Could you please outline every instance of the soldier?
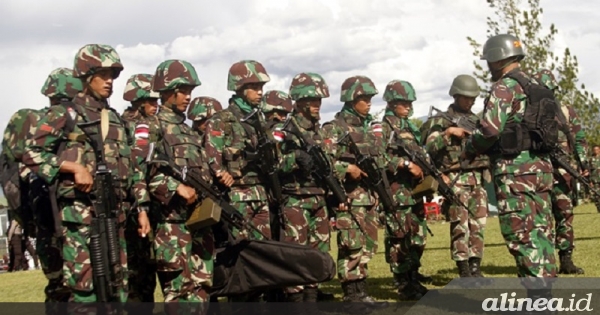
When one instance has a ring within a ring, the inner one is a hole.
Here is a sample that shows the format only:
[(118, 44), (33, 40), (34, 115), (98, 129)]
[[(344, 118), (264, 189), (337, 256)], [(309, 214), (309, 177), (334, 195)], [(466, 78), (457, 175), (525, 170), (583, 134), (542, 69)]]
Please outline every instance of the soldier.
[[(593, 154), (590, 160), (590, 180), (594, 188), (598, 189), (600, 186), (600, 145), (593, 145)], [(592, 193), (592, 199), (596, 207), (598, 212), (600, 212), (600, 199)]]
[(148, 234), (149, 226), (145, 206), (149, 200), (144, 181), (134, 180), (144, 178), (135, 162), (131, 157), (130, 133), (117, 113), (109, 107), (107, 100), (112, 93), (113, 82), (123, 69), (119, 56), (113, 48), (107, 45), (91, 44), (83, 47), (76, 53), (74, 65), (74, 77), (82, 79), (83, 91), (77, 95), (69, 106), (52, 106), (39, 124), (32, 139), (28, 140), (22, 162), (48, 183), (57, 181), (59, 218), (62, 222), (63, 254), (64, 263), (63, 270), (66, 285), (71, 289), (70, 302), (91, 302), (99, 300), (99, 287), (94, 276), (99, 265), (91, 263), (90, 239), (97, 231), (93, 224), (97, 222), (96, 214), (98, 210), (92, 202), (99, 194), (91, 188), (100, 189), (94, 182), (98, 165), (105, 164), (107, 169), (111, 171), (115, 190), (107, 197), (115, 200), (116, 209), (111, 209), (116, 218), (118, 238), (118, 266), (111, 266), (115, 280), (109, 282), (117, 294), (106, 298), (112, 301), (126, 301), (127, 274), (126, 253), (123, 227), (127, 211), (131, 210), (129, 201), (133, 199), (139, 204), (140, 233)]
[(427, 227), (423, 209), (422, 200), (417, 200), (412, 197), (412, 187), (423, 178), (423, 172), (419, 166), (411, 161), (407, 153), (397, 143), (402, 142), (412, 150), (423, 150), (419, 144), (421, 135), (419, 129), (408, 119), (412, 113), (412, 104), (416, 99), (416, 93), (412, 85), (408, 81), (392, 80), (386, 87), (383, 98), (387, 105), (383, 121), (382, 135), (386, 142), (386, 149), (389, 159), (387, 169), (394, 198), (400, 207), (393, 212), (386, 211), (385, 216), (386, 227), (385, 232), (386, 259), (389, 264), (397, 286), (400, 299), (405, 300), (419, 299), (428, 291), (419, 281), (418, 270), (426, 242)]
[(217, 112), (221, 111), (222, 107), (221, 103), (217, 100), (211, 97), (204, 96), (202, 97), (197, 97), (193, 99), (187, 111), (187, 118), (193, 121), (192, 125), (192, 129), (196, 131), (200, 136), (201, 139), (204, 139), (204, 134), (208, 120), (211, 117)]
[[(178, 301), (208, 302), (209, 298), (208, 290), (212, 283), (214, 248), (214, 239), (210, 227), (191, 231), (185, 223), (190, 214), (201, 201), (193, 188), (180, 182), (161, 167), (154, 167), (149, 173), (149, 189), (153, 196), (161, 203), (160, 211), (160, 219), (157, 225), (154, 244), (158, 274), (165, 302)], [(158, 66), (152, 82), (152, 90), (159, 92), (162, 105), (153, 126), (148, 128), (157, 134), (151, 134), (150, 138), (157, 139), (156, 149), (180, 168), (199, 169), (204, 180), (211, 182), (211, 179), (199, 136), (185, 122), (185, 113), (190, 102), (193, 89), (201, 84), (195, 69), (189, 62), (182, 60), (166, 60)]]
[[(521, 41), (508, 33), (490, 37), (484, 45), (482, 59), (487, 61), (494, 82), (489, 96), (486, 100), (484, 110), (479, 127), (475, 129), (467, 143), (465, 153), (461, 155), (461, 161), (476, 153), (485, 153), (489, 155), (498, 202), (499, 218), (501, 231), (509, 251), (515, 258), (519, 277), (537, 278), (556, 277), (556, 265), (553, 242), (553, 231), (550, 198), (552, 187), (552, 165), (548, 154), (537, 148), (544, 147), (538, 143), (531, 145), (532, 141), (521, 141), (528, 138), (523, 125), (533, 119), (538, 120), (545, 118), (540, 111), (533, 115), (527, 116), (539, 103), (529, 102), (524, 89), (536, 84), (530, 75), (522, 71), (519, 63), (525, 56)], [(523, 87), (515, 78), (527, 80), (532, 84)], [(532, 288), (531, 283), (548, 283), (545, 281), (524, 282), (526, 288)], [(532, 298), (537, 298), (537, 291), (529, 291)], [(552, 130), (547, 130), (549, 136)]]
[[(147, 237), (141, 237), (137, 232), (138, 224), (135, 213), (130, 213), (127, 219), (125, 232), (127, 243), (127, 251), (129, 291), (128, 301), (140, 302), (154, 302), (154, 293), (156, 286), (156, 262), (153, 257), (151, 234)], [(136, 148), (131, 152), (138, 164), (142, 164), (147, 157), (149, 126), (157, 112), (159, 93), (151, 89), (153, 76), (149, 74), (135, 74), (128, 78), (122, 99), (132, 104), (122, 113), (122, 118), (134, 126), (135, 130)], [(152, 229), (156, 229), (156, 210), (152, 208), (148, 214)], [(153, 202), (151, 207), (156, 207)]]
[[(560, 266), (559, 273), (566, 274), (583, 274), (585, 270), (573, 264), (572, 257), (572, 253), (574, 249), (574, 236), (573, 219), (574, 221), (573, 203), (571, 195), (575, 188), (576, 181), (572, 180), (572, 176), (563, 169), (556, 166), (553, 173), (554, 177), (554, 182), (552, 194), (552, 210), (555, 221), (555, 228), (556, 232), (555, 241), (555, 246), (559, 253)], [(562, 102), (561, 107), (562, 115), (561, 120), (564, 125), (559, 130), (559, 144), (561, 149), (568, 154), (570, 162), (574, 169), (582, 169), (584, 177), (589, 174), (587, 158), (587, 144), (581, 122), (573, 107), (569, 104)], [(533, 75), (536, 79), (550, 89), (557, 93), (559, 88), (558, 83), (550, 70), (544, 69), (540, 69)]]
[(378, 93), (374, 83), (366, 76), (355, 76), (347, 79), (342, 84), (340, 101), (345, 102), (341, 112), (337, 113), (334, 120), (323, 125), (323, 140), (334, 161), (335, 169), (338, 177), (343, 183), (346, 192), (351, 202), (347, 211), (338, 208), (336, 215), (336, 226), (338, 230), (338, 255), (337, 262), (338, 274), (344, 294), (343, 301), (354, 302), (365, 302), (374, 306), (374, 299), (367, 294), (366, 278), (368, 277), (368, 269), (367, 264), (371, 259), (376, 249), (377, 241), (377, 227), (372, 219), (368, 221), (367, 217), (377, 217), (376, 211), (377, 203), (375, 196), (364, 184), (360, 179), (367, 174), (356, 165), (357, 161), (355, 156), (349, 152), (348, 142), (339, 142), (346, 134), (354, 140), (362, 154), (373, 155), (380, 165), (377, 167), (383, 167), (384, 163), (381, 138), (374, 135), (371, 125), (373, 118), (369, 113), (372, 97)]
[(282, 91), (272, 90), (268, 91), (263, 95), (261, 103), (261, 111), (265, 114), (265, 118), (268, 123), (267, 125), (270, 130), (277, 124), (283, 122), (288, 114), (292, 112), (293, 109), (292, 100), (288, 94)]
[[(470, 131), (456, 126), (449, 120), (437, 115), (429, 119), (424, 125), (429, 127), (428, 134), (423, 134), (427, 151), (438, 169), (442, 172), (445, 181), (449, 184), (460, 199), (468, 208), (453, 204), (443, 203), (444, 213), (447, 213), (450, 224), (451, 248), (451, 258), (455, 261), (458, 268), (460, 277), (483, 277), (480, 270), (480, 264), (483, 256), (484, 246), (484, 233), (488, 209), (488, 199), (483, 184), (491, 181), (489, 170), (489, 159), (482, 154), (472, 161), (462, 162), (460, 158)], [(452, 119), (468, 119), (475, 122), (479, 119), (471, 110), (480, 90), (474, 77), (467, 75), (459, 75), (454, 79), (450, 88), (449, 95), (454, 98), (454, 102), (449, 106), (445, 114)]]
[[(283, 211), (285, 227), (283, 241), (308, 246), (324, 252), (329, 252), (329, 241), (330, 237), (328, 216), (323, 183), (319, 183), (310, 175), (313, 167), (311, 156), (301, 147), (297, 138), (290, 133), (282, 144), (281, 181), (284, 192), (287, 196)], [(271, 113), (278, 118), (283, 118), (286, 112), (292, 112), (292, 99), (296, 109), (289, 119), (296, 125), (304, 136), (314, 141), (314, 145), (322, 145), (323, 140), (319, 123), (321, 103), (322, 99), (329, 97), (329, 90), (325, 81), (320, 75), (313, 73), (300, 73), (294, 77), (290, 86), (290, 98), (286, 93), (279, 91), (269, 91), (263, 98), (263, 112)], [(316, 302), (318, 298), (318, 283), (310, 285), (290, 287), (286, 288), (287, 300), (291, 302)]]

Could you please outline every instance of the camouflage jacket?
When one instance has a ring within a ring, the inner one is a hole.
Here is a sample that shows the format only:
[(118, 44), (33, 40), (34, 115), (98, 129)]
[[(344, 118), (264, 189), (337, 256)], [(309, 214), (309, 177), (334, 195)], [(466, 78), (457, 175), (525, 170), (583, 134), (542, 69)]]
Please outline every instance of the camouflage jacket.
[(208, 121), (205, 132), (204, 144), (209, 166), (213, 174), (222, 171), (228, 171), (235, 181), (230, 191), (230, 197), (233, 202), (256, 200), (267, 200), (267, 192), (264, 185), (266, 181), (265, 174), (260, 173), (259, 162), (260, 157), (255, 156), (252, 160), (248, 159), (247, 151), (256, 151), (257, 143), (257, 135), (253, 128), (240, 122), (247, 114), (231, 98), (228, 108), (213, 115)]
[[(157, 114), (155, 119), (150, 120), (152, 133), (149, 137), (157, 140), (156, 145), (156, 151), (164, 154), (167, 158), (171, 158), (176, 165), (181, 168), (186, 167), (190, 169), (196, 168), (199, 169), (203, 179), (211, 184), (212, 178), (208, 170), (207, 159), (198, 136), (185, 122), (185, 115), (175, 112), (167, 106), (163, 106), (162, 110)], [(162, 220), (186, 220), (189, 216), (194, 207), (185, 205), (185, 201), (177, 195), (176, 191), (181, 182), (169, 175), (169, 172), (162, 168), (158, 167), (153, 169), (150, 173), (148, 182), (149, 190), (153, 197), (166, 207), (161, 207)]]
[(135, 109), (131, 106), (129, 106), (129, 107), (125, 109), (121, 116), (125, 121), (136, 123), (141, 119), (143, 118), (143, 116), (139, 110)]
[[(91, 142), (80, 127), (81, 123), (96, 122), (87, 128), (91, 136), (101, 134), (100, 122), (101, 110), (105, 108), (109, 109), (109, 129), (106, 138), (103, 142), (102, 151), (108, 168), (113, 173), (114, 193), (118, 201), (131, 202), (136, 201), (140, 204), (147, 203), (149, 199), (145, 181), (139, 179), (144, 178), (141, 170), (132, 156), (131, 151), (134, 143), (130, 143), (132, 136), (126, 125), (115, 111), (111, 110), (106, 102), (99, 101), (90, 96), (80, 94), (73, 99), (74, 107), (58, 106), (52, 106), (45, 117), (41, 120), (32, 138), (28, 140), (23, 160), (24, 164), (48, 183), (58, 180), (58, 197), (64, 199), (89, 200), (89, 195), (75, 189), (74, 174), (59, 172), (61, 164), (66, 161), (74, 162), (83, 165), (94, 177), (97, 162)], [(63, 221), (87, 224), (91, 223), (92, 214), (88, 212), (90, 207), (84, 207), (84, 213), (79, 213), (80, 207), (67, 207), (61, 213)], [(69, 119), (73, 119), (75, 123), (74, 130), (70, 134), (65, 134), (65, 128)], [(64, 151), (58, 153), (59, 145), (65, 141)], [(125, 220), (125, 213), (119, 213), (119, 220)]]
[[(580, 119), (573, 107), (565, 103), (561, 103), (561, 109), (567, 123), (568, 129), (575, 143), (569, 143), (567, 135), (561, 130), (559, 130), (559, 144), (562, 149), (569, 154), (571, 164), (575, 169), (579, 169), (576, 157), (578, 157), (583, 165), (588, 164), (587, 158), (588, 154), (588, 146), (585, 137), (585, 133), (583, 130)], [(561, 169), (560, 170), (561, 175), (567, 172)]]
[[(296, 162), (295, 150), (303, 150), (297, 137), (291, 133), (287, 132), (284, 140), (281, 146), (282, 158), (280, 168), (282, 174), (281, 181), (285, 192), (289, 194), (304, 195), (324, 195), (325, 191), (322, 183), (317, 183), (314, 178), (310, 175), (310, 170), (301, 169)], [(323, 143), (323, 138), (319, 123), (307, 119), (298, 113), (294, 113), (290, 119), (294, 119), (301, 133), (305, 137), (313, 140), (315, 144), (321, 146), (325, 150)]]
[[(460, 184), (472, 186), (478, 185), (482, 185), (482, 176), (484, 172), (488, 172), (489, 164), (489, 158), (485, 155), (479, 155), (466, 165), (461, 165), (460, 156), (466, 146), (467, 138), (459, 139), (455, 137), (446, 137), (445, 130), (453, 126), (451, 122), (439, 116), (433, 116), (422, 126), (427, 126), (427, 134), (423, 133), (423, 140), (426, 149), (435, 165), (442, 172), (448, 176), (450, 180)], [(448, 109), (447, 114), (452, 117), (457, 117), (466, 116), (474, 122), (480, 119), (472, 112), (466, 113), (462, 113), (456, 110), (453, 103)], [(456, 179), (457, 175), (461, 177)]]
[[(491, 93), (485, 101), (484, 111), (480, 123), (480, 128), (476, 129), (467, 142), (466, 151), (471, 154), (480, 154), (485, 152), (493, 146), (499, 139), (507, 122), (512, 121), (518, 123), (522, 122), (525, 109), (527, 102), (527, 98), (522, 87), (514, 79), (504, 76), (491, 86)], [(508, 174), (512, 174), (516, 176), (541, 172), (546, 173), (552, 173), (552, 166), (548, 155), (542, 155), (533, 153), (529, 151), (523, 151), (516, 156), (504, 157), (498, 154), (490, 155), (491, 166), (493, 164), (493, 175)], [(531, 75), (523, 73), (527, 78), (531, 78)], [(522, 71), (518, 68), (512, 71)]]
[(600, 183), (600, 156), (592, 156), (590, 160), (590, 180), (595, 183)]
[(323, 137), (327, 153), (331, 155), (335, 167), (336, 175), (343, 184), (349, 198), (353, 200), (352, 204), (356, 206), (369, 205), (375, 204), (375, 198), (373, 193), (366, 187), (362, 181), (355, 181), (346, 176), (348, 165), (356, 163), (356, 157), (350, 153), (348, 146), (344, 143), (337, 143), (348, 133), (356, 143), (361, 153), (370, 155), (374, 157), (379, 167), (383, 169), (386, 163), (384, 156), (382, 141), (380, 134), (376, 136), (373, 129), (370, 116), (366, 118), (361, 117), (351, 109), (345, 107), (343, 110), (335, 115), (335, 119), (323, 125)]
[(406, 152), (396, 143), (403, 141), (407, 146), (413, 150), (419, 150), (423, 151), (419, 144), (419, 140), (420, 134), (412, 130), (408, 123), (408, 119), (402, 119), (390, 113), (386, 113), (383, 120), (382, 129), (382, 135), (385, 142), (387, 157), (387, 173), (392, 193), (399, 205), (404, 206), (414, 205), (416, 203), (412, 195), (412, 189), (415, 183), (412, 176), (407, 169), (401, 168), (397, 167), (410, 160)]
[(30, 130), (26, 126), (28, 114), (36, 111), (35, 109), (21, 109), (12, 115), (4, 131), (2, 146), (2, 153), (6, 155), (9, 161), (17, 161), (21, 160), (25, 149), (25, 142)]

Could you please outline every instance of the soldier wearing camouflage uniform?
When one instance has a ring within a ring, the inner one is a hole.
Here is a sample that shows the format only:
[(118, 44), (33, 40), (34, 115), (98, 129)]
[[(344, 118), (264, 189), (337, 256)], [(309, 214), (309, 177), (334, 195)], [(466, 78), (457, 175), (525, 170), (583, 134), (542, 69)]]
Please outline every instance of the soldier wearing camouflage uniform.
[[(592, 156), (590, 160), (590, 180), (594, 188), (598, 189), (600, 186), (600, 146), (594, 144), (593, 149)], [(592, 200), (596, 207), (598, 212), (600, 212), (600, 199), (592, 193), (591, 195)]]
[[(574, 249), (574, 233), (573, 222), (574, 218), (572, 194), (577, 183), (571, 178), (573, 177), (560, 167), (555, 167), (553, 172), (554, 178), (554, 182), (552, 194), (552, 209), (555, 222), (555, 246), (559, 253), (560, 266), (559, 273), (566, 274), (583, 274), (584, 270), (573, 263), (572, 258), (572, 253)], [(559, 130), (559, 144), (561, 149), (568, 155), (571, 166), (575, 169), (583, 169), (583, 176), (589, 175), (587, 156), (587, 144), (581, 122), (573, 107), (565, 102), (561, 102), (561, 110), (564, 117), (564, 130)], [(533, 76), (540, 82), (557, 94), (559, 86), (554, 76), (550, 70), (544, 69), (540, 69)]]
[[(160, 219), (156, 227), (154, 245), (158, 275), (165, 301), (209, 302), (208, 290), (212, 285), (212, 280), (214, 249), (214, 238), (210, 228), (191, 230), (184, 224), (200, 201), (194, 189), (180, 182), (160, 167), (152, 167), (149, 172), (149, 189), (154, 198), (160, 202), (159, 215)], [(205, 181), (212, 182), (199, 136), (185, 122), (185, 112), (190, 102), (192, 90), (201, 84), (195, 69), (189, 62), (181, 60), (166, 60), (158, 66), (152, 82), (152, 90), (159, 92), (162, 105), (156, 119), (149, 128), (153, 133), (149, 137), (156, 140), (156, 150), (171, 160), (180, 168), (197, 168)]]
[(411, 161), (408, 155), (397, 143), (402, 142), (413, 150), (423, 150), (419, 144), (421, 135), (420, 130), (408, 119), (412, 113), (412, 104), (416, 99), (416, 93), (412, 85), (408, 81), (392, 80), (386, 87), (383, 98), (387, 105), (383, 120), (382, 133), (388, 158), (387, 170), (393, 196), (399, 207), (392, 212), (386, 211), (385, 216), (386, 227), (385, 235), (386, 260), (390, 265), (390, 269), (393, 274), (398, 290), (399, 297), (403, 300), (420, 299), (428, 290), (420, 284), (418, 270), (426, 242), (427, 227), (422, 202), (412, 197), (412, 188), (422, 179), (423, 173), (419, 166)]
[[(285, 227), (283, 241), (308, 246), (328, 253), (330, 236), (328, 215), (326, 206), (325, 191), (322, 183), (318, 183), (310, 174), (313, 168), (311, 156), (301, 147), (298, 139), (289, 132), (282, 144), (281, 183), (287, 197), (283, 210)], [(287, 104), (279, 111), (287, 111), (292, 112), (292, 99), (295, 103), (295, 110), (290, 118), (297, 127), (304, 136), (314, 141), (314, 145), (322, 145), (323, 140), (322, 133), (319, 123), (321, 103), (323, 98), (329, 97), (329, 90), (325, 81), (320, 75), (313, 73), (299, 73), (293, 79), (289, 90), (291, 98), (285, 93), (278, 91), (272, 91), (266, 94), (265, 102), (273, 107), (277, 104)], [(316, 302), (318, 297), (318, 284), (299, 286), (286, 288), (287, 300), (293, 302)], [(266, 108), (268, 112), (274, 111)]]
[(265, 116), (265, 120), (267, 121), (267, 127), (272, 130), (276, 125), (284, 121), (289, 113), (291, 113), (293, 109), (292, 100), (289, 95), (285, 92), (277, 90), (268, 91), (263, 95), (260, 107)]
[[(154, 293), (156, 286), (156, 262), (153, 253), (151, 236), (141, 237), (138, 233), (138, 223), (136, 219), (137, 215), (133, 212), (127, 217), (125, 233), (127, 242), (129, 294), (128, 301), (139, 302), (154, 302)], [(147, 147), (149, 130), (148, 126), (157, 114), (159, 93), (151, 89), (153, 76), (149, 74), (134, 74), (127, 81), (123, 96), (123, 99), (131, 104), (123, 113), (122, 118), (131, 124), (135, 130), (134, 134), (136, 142), (136, 146), (132, 153), (138, 164), (143, 163), (147, 156)], [(157, 218), (153, 217), (155, 212), (153, 208), (148, 214), (152, 228), (155, 229)], [(152, 203), (151, 207), (156, 206)]]
[[(461, 155), (461, 160), (466, 159), (474, 154), (485, 152), (489, 155), (497, 198), (501, 231), (510, 253), (514, 256), (519, 277), (537, 278), (556, 277), (556, 262), (554, 252), (554, 240), (550, 197), (553, 182), (552, 175), (553, 168), (548, 154), (533, 153), (530, 149), (525, 149), (516, 154), (504, 155), (492, 148), (504, 135), (508, 121), (518, 124), (522, 122), (526, 108), (529, 104), (523, 88), (517, 81), (507, 76), (512, 73), (521, 74), (528, 78), (532, 76), (520, 70), (520, 60), (525, 57), (521, 41), (508, 33), (490, 37), (484, 45), (482, 59), (486, 60), (494, 81), (490, 96), (486, 99), (484, 111), (480, 123), (480, 127), (474, 131), (467, 143), (465, 153)], [(529, 287), (530, 282), (525, 282), (525, 287)], [(532, 283), (546, 283), (544, 280)]]
[(381, 138), (376, 136), (371, 125), (373, 118), (369, 113), (372, 97), (378, 93), (374, 83), (366, 76), (355, 76), (347, 79), (342, 84), (340, 101), (345, 102), (341, 112), (336, 114), (335, 119), (323, 125), (323, 141), (334, 162), (336, 174), (343, 185), (351, 202), (347, 211), (337, 211), (336, 218), (338, 253), (337, 264), (338, 274), (344, 294), (344, 301), (373, 303), (374, 299), (367, 294), (366, 279), (368, 275), (367, 263), (372, 259), (377, 247), (377, 201), (375, 195), (360, 179), (366, 175), (356, 164), (356, 157), (350, 153), (346, 142), (339, 142), (346, 134), (353, 139), (363, 154), (373, 155), (382, 169), (385, 163), (382, 142)]
[(221, 103), (217, 100), (211, 97), (204, 96), (194, 98), (188, 108), (187, 113), (187, 118), (193, 121), (192, 125), (192, 129), (196, 131), (199, 135), (201, 139), (204, 139), (204, 134), (208, 120), (211, 117), (217, 112), (221, 111), (222, 107)]
[[(423, 134), (425, 141), (426, 149), (435, 165), (442, 173), (448, 184), (452, 183), (451, 187), (462, 203), (468, 206), (468, 208), (444, 202), (444, 213), (447, 213), (450, 224), (451, 248), (451, 258), (456, 262), (460, 277), (483, 277), (480, 270), (480, 264), (483, 257), (484, 245), (484, 233), (488, 209), (488, 200), (484, 182), (490, 182), (489, 163), (487, 156), (481, 155), (476, 159), (462, 163), (460, 156), (465, 146), (469, 131), (456, 126), (451, 122), (438, 115), (430, 118), (424, 125), (429, 127), (428, 134)], [(467, 75), (459, 75), (453, 80), (449, 93), (454, 100), (445, 113), (454, 119), (467, 119), (477, 122), (478, 118), (471, 110), (480, 90), (474, 77)]]
[[(113, 284), (117, 287), (117, 298), (109, 297), (113, 300), (124, 302), (127, 297), (127, 267), (126, 248), (124, 236), (124, 222), (133, 200), (143, 207), (149, 200), (145, 182), (134, 180), (144, 178), (131, 155), (130, 134), (126, 125), (115, 111), (109, 107), (107, 100), (112, 93), (112, 84), (123, 68), (119, 56), (113, 48), (107, 45), (90, 44), (83, 47), (77, 52), (74, 62), (74, 76), (81, 79), (84, 86), (83, 91), (73, 99), (71, 106), (53, 106), (41, 121), (32, 138), (28, 142), (22, 162), (49, 184), (56, 180), (58, 184), (58, 204), (62, 223), (63, 255), (64, 263), (63, 270), (65, 283), (71, 290), (70, 302), (93, 302), (97, 300), (93, 278), (94, 270), (90, 260), (90, 237), (92, 230), (91, 224), (95, 215), (95, 211), (89, 195), (94, 185), (94, 175), (98, 161), (89, 137), (83, 132), (81, 123), (88, 122), (94, 123), (88, 129), (94, 128), (94, 133), (102, 136), (100, 150), (108, 167), (113, 173), (113, 179), (115, 186), (114, 196), (117, 201), (116, 215), (117, 221), (120, 269), (116, 271), (117, 282)], [(148, 220), (145, 212), (140, 212), (139, 217), (141, 232), (149, 230)], [(72, 130), (65, 130), (70, 121), (74, 121)], [(57, 152), (63, 141), (66, 145), (63, 150)]]

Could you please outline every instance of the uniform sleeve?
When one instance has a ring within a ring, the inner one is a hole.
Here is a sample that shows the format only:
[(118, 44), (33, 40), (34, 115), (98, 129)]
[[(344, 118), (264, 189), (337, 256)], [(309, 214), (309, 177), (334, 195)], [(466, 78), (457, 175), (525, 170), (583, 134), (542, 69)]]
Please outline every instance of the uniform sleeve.
[(450, 138), (446, 136), (445, 129), (443, 125), (438, 122), (436, 118), (432, 118), (429, 123), (431, 124), (428, 135), (424, 137), (425, 141), (425, 148), (428, 153), (432, 156), (436, 156), (443, 152), (450, 143)]
[(580, 119), (573, 107), (574, 106), (569, 106), (569, 112), (571, 131), (573, 135), (575, 140), (574, 149), (583, 164), (588, 164), (588, 145), (585, 137), (585, 133), (582, 127)]
[(219, 117), (215, 115), (208, 120), (205, 132), (204, 146), (208, 160), (208, 164), (211, 171), (215, 174), (220, 171), (224, 171), (226, 170), (222, 159), (224, 147), (226, 142), (224, 129), (225, 127), (225, 122)]
[(280, 167), (279, 169), (281, 173), (286, 174), (291, 173), (299, 168), (296, 162), (296, 156), (295, 152), (296, 146), (292, 138), (295, 136), (288, 135), (289, 139), (284, 140), (281, 144), (281, 152)]
[(403, 157), (397, 156), (392, 155), (394, 154), (387, 154), (388, 150), (386, 149), (393, 144), (389, 141), (395, 141), (395, 139), (391, 139), (392, 135), (392, 129), (388, 122), (384, 122), (382, 125), (382, 134), (384, 150), (384, 157), (386, 161), (386, 167), (388, 172), (395, 174), (398, 170), (398, 166), (405, 162), (407, 159)]
[(61, 164), (58, 156), (54, 153), (64, 135), (64, 129), (67, 119), (67, 112), (63, 106), (57, 106), (50, 109), (46, 116), (41, 119), (35, 132), (31, 138), (26, 141), (25, 150), (22, 161), (24, 165), (30, 168), (35, 173), (49, 183), (52, 182), (59, 172)]
[(150, 178), (148, 184), (148, 189), (151, 194), (160, 202), (165, 205), (169, 204), (172, 198), (175, 196), (177, 188), (181, 183), (172, 177), (160, 171), (160, 168), (151, 173)]
[(339, 131), (334, 124), (328, 123), (323, 126), (323, 139), (324, 149), (326, 153), (330, 156), (333, 162), (335, 176), (342, 182), (344, 181), (349, 163), (340, 161), (338, 160), (341, 155), (343, 148), (337, 144), (338, 139), (339, 135)]

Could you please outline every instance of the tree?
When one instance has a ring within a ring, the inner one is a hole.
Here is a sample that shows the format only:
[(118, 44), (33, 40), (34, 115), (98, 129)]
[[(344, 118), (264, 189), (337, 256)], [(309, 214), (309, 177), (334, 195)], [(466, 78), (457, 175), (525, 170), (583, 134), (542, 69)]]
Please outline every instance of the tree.
[[(527, 5), (523, 5), (524, 0), (487, 0), (490, 6), (494, 11), (494, 15), (487, 17), (487, 37), (503, 33), (509, 33), (519, 38), (525, 46), (527, 56), (521, 62), (521, 66), (525, 71), (532, 73), (542, 68), (553, 70), (560, 87), (560, 93), (556, 94), (560, 101), (572, 104), (579, 115), (586, 131), (587, 140), (591, 144), (600, 144), (600, 113), (599, 109), (600, 103), (597, 97), (592, 93), (587, 91), (583, 83), (579, 84), (579, 67), (577, 57), (567, 48), (560, 54), (556, 54), (552, 49), (555, 35), (559, 32), (553, 23), (546, 32), (543, 28), (540, 20), (543, 15), (543, 9), (540, 4), (540, 0), (526, 0)], [(467, 39), (473, 50), (473, 55), (478, 58), (472, 63), (476, 69), (473, 73), (476, 78), (483, 83), (482, 93), (488, 90), (491, 81), (489, 71), (482, 66), (480, 60), (482, 44), (468, 35)]]

